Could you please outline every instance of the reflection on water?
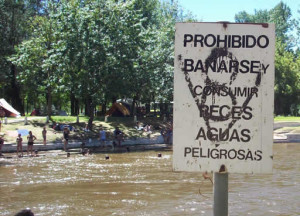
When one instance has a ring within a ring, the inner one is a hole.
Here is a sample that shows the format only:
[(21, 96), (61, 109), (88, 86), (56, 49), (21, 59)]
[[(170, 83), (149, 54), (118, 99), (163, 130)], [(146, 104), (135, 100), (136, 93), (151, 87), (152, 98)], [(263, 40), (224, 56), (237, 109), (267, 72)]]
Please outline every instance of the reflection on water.
[[(0, 159), (0, 215), (12, 215), (22, 208), (29, 207), (38, 215), (156, 215), (212, 215), (212, 185), (208, 180), (204, 180), (201, 173), (172, 172), (172, 152), (162, 152), (162, 158), (157, 157), (158, 152), (152, 151), (145, 152), (135, 152), (115, 154), (110, 154), (110, 160), (105, 160), (105, 155), (101, 154), (85, 156), (73, 155), (69, 158), (56, 152), (48, 153), (43, 157), (34, 158), (8, 159)], [(274, 144), (274, 170), (272, 175), (255, 175), (231, 174), (229, 178), (229, 215), (300, 215), (299, 194), (299, 172), (300, 144)], [(199, 188), (203, 196), (199, 194)]]

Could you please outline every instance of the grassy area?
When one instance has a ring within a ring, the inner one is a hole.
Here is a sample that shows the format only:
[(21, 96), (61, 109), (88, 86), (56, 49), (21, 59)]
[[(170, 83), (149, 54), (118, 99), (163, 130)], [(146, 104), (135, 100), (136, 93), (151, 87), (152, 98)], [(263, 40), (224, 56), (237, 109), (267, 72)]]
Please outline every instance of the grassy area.
[[(94, 139), (100, 137), (98, 136), (100, 125), (107, 131), (108, 139), (113, 139), (113, 132), (117, 126), (121, 129), (125, 135), (125, 139), (128, 138), (135, 139), (133, 138), (147, 137), (148, 134), (142, 131), (139, 131), (134, 128), (135, 124), (132, 117), (109, 117), (107, 122), (104, 121), (104, 117), (97, 117), (93, 122), (93, 126), (92, 130), (87, 132), (84, 130), (86, 125), (88, 121), (88, 117), (82, 116), (79, 117), (79, 123), (77, 123), (77, 117), (71, 116), (53, 116), (48, 124), (46, 124), (46, 117), (27, 117), (28, 121), (28, 125), (24, 125), (24, 121), (14, 122), (15, 123), (2, 124), (2, 128), (0, 134), (4, 135), (5, 143), (15, 143), (17, 136), (17, 130), (22, 129), (26, 129), (33, 132), (33, 133), (37, 138), (36, 143), (42, 143), (42, 132), (44, 125), (47, 130), (47, 142), (54, 142), (63, 140), (63, 135), (62, 131), (56, 131), (52, 128), (54, 124), (67, 124), (72, 126), (75, 130), (70, 132), (70, 140), (77, 140), (93, 138)], [(159, 118), (143, 118), (137, 120), (146, 125), (146, 124), (150, 124), (152, 127), (152, 132), (151, 136), (155, 136), (160, 134), (160, 127), (167, 127), (168, 123), (163, 121)], [(24, 116), (18, 119), (14, 119), (10, 118), (8, 122), (15, 120), (24, 120)], [(23, 137), (23, 142), (27, 142), (26, 136)]]
[(295, 117), (297, 116), (276, 116), (274, 119), (275, 122), (281, 122), (279, 121), (286, 122), (292, 121), (296, 122), (300, 122), (300, 118), (299, 116)]

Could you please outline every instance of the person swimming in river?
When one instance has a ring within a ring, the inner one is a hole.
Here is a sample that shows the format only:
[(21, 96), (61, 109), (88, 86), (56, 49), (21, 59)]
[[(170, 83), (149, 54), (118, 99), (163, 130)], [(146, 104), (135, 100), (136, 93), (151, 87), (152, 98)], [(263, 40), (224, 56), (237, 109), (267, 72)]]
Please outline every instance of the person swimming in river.
[(90, 149), (84, 149), (82, 153), (83, 156), (86, 156), (91, 154), (91, 153)]
[(15, 214), (14, 216), (34, 216), (34, 214), (31, 210), (27, 208), (28, 209), (24, 209)]
[(28, 142), (27, 151), (27, 155), (29, 155), (29, 149), (31, 153), (31, 157), (32, 155), (34, 141), (36, 140), (36, 138), (32, 133), (32, 131), (29, 131), (29, 135), (27, 137)]

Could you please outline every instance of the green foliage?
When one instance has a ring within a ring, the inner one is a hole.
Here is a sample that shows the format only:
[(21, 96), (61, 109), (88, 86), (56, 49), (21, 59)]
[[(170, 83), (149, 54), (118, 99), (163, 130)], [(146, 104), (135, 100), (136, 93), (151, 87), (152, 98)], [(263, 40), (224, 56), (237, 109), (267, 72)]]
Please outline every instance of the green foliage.
[[(291, 19), (291, 11), (289, 7), (282, 2), (281, 2), (269, 11), (265, 10), (255, 11), (254, 16), (243, 11), (234, 16), (237, 22), (268, 23), (275, 23), (276, 27), (276, 41), (275, 64), (275, 84), (274, 88), (275, 94), (275, 114), (278, 115), (289, 115), (287, 114), (299, 115), (300, 105), (300, 77), (299, 54), (299, 44), (295, 43), (295, 38), (290, 33), (294, 26), (298, 32), (298, 38), (299, 36), (299, 19), (298, 21)], [(291, 49), (295, 47), (295, 52)], [(298, 46), (298, 52), (296, 49)]]
[(242, 11), (235, 15), (235, 20), (236, 22), (245, 23), (275, 23), (276, 28), (275, 29), (276, 33), (276, 37), (285, 43), (287, 42), (290, 37), (288, 34), (291, 29), (292, 31), (294, 19), (293, 21), (291, 18), (291, 11), (289, 7), (285, 4), (283, 2), (279, 2), (273, 9), (269, 10), (255, 10), (254, 15), (246, 13), (248, 12)]
[(57, 46), (60, 40), (60, 36), (57, 32), (59, 26), (57, 25), (56, 18), (52, 14), (56, 9), (57, 5), (52, 2), (48, 2), (48, 10), (49, 14), (44, 16), (35, 16), (31, 23), (32, 34), (30, 39), (25, 41), (17, 47), (15, 56), (11, 58), (12, 62), (18, 66), (22, 71), (18, 77), (19, 79), (25, 87), (29, 96), (28, 98), (31, 101), (36, 101), (36, 94), (42, 93), (46, 95), (48, 108), (47, 111), (49, 116), (51, 115), (52, 99), (52, 95), (57, 86), (60, 75), (56, 70), (59, 57)]
[(293, 53), (286, 50), (285, 44), (284, 44), (277, 40), (275, 56), (275, 113), (282, 114), (286, 115), (291, 113), (291, 105), (295, 106), (300, 104), (300, 76), (299, 69), (300, 71), (299, 58), (296, 61)]
[(286, 42), (288, 41), (288, 37), (287, 32), (288, 34), (289, 30), (292, 30), (292, 23), (293, 21), (291, 19), (291, 11), (289, 7), (285, 4), (282, 2), (279, 3), (279, 4), (275, 6), (271, 11), (270, 9), (270, 17), (269, 22), (274, 23), (275, 23), (276, 29), (276, 34), (277, 38), (278, 38), (284, 42)]
[(34, 1), (27, 2), (31, 9), (27, 12), (33, 16), (29, 19), (28, 29), (32, 33), (15, 49), (16, 53), (8, 59), (18, 66), (20, 73), (18, 78), (23, 87), (26, 100), (34, 104), (45, 100), (48, 105), (48, 115), (51, 114), (52, 103), (61, 108), (70, 104), (68, 98), (71, 97), (86, 105), (91, 121), (93, 120), (94, 107), (98, 104), (105, 104), (113, 98), (133, 98), (142, 102), (161, 101), (172, 101), (173, 81), (174, 23), (178, 20), (182, 21), (187, 18), (192, 21), (191, 16), (186, 16), (176, 2), (168, 3), (157, 0), (144, 1), (140, 0), (119, 1), (111, 0), (91, 0), (87, 1), (75, 0), (63, 0), (59, 1), (51, 0), (32, 4), (37, 7), (30, 6)]
[(239, 23), (265, 23), (269, 21), (270, 19), (270, 15), (268, 11), (266, 10), (255, 10), (254, 15), (249, 14), (245, 11), (239, 12), (239, 13), (235, 15), (235, 21)]
[(274, 119), (275, 122), (281, 122), (279, 121), (283, 122), (288, 121), (286, 122), (290, 121), (300, 122), (298, 121), (300, 121), (300, 117), (292, 116), (276, 116)]
[[(70, 96), (86, 106), (92, 116), (92, 111), (97, 104), (106, 104), (113, 99), (120, 98), (131, 98), (147, 103), (155, 101), (172, 102), (173, 82), (174, 25), (176, 21), (194, 21), (193, 16), (185, 12), (176, 1), (145, 0), (88, 0), (84, 1), (78, 0), (25, 0), (1, 0), (0, 5), (0, 87), (1, 97), (6, 96), (10, 98), (14, 105), (18, 103), (21, 112), (23, 99), (30, 104), (47, 104), (49, 115), (53, 104), (58, 109), (66, 109), (70, 104)], [(300, 104), (299, 79), (300, 62), (299, 57), (300, 20), (291, 20), (291, 9), (281, 2), (270, 10), (256, 10), (253, 15), (242, 11), (235, 16), (237, 22), (272, 22), (276, 24), (276, 57), (275, 110), (276, 114), (298, 114)], [(297, 32), (297, 38), (292, 37), (290, 33), (294, 27)], [(298, 46), (298, 50), (292, 48)]]
[[(72, 123), (76, 123), (77, 119), (77, 117), (75, 116), (52, 116), (51, 118), (52, 122), (59, 123), (65, 123), (63, 124)], [(79, 116), (79, 122), (86, 122), (88, 121), (88, 117), (84, 116)]]
[(28, 31), (28, 25), (27, 20), (30, 15), (26, 9), (25, 5), (25, 1), (21, 0), (20, 1), (10, 0), (1, 0), (0, 3), (0, 97), (5, 97), (9, 101), (10, 101), (15, 108), (22, 112), (23, 108), (22, 103), (20, 96), (21, 93), (20, 88), (20, 84), (17, 79), (18, 72), (15, 66), (8, 60), (7, 56), (14, 54), (14, 47), (21, 43), (21, 42), (25, 37), (30, 35), (30, 31)]

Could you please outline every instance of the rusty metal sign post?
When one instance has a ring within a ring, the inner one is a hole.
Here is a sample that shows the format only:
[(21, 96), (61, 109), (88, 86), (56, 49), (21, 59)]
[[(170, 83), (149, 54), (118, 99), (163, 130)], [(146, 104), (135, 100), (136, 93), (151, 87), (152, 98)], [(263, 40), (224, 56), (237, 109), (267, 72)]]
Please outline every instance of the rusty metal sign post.
[[(275, 28), (275, 24), (252, 24), (219, 22), (221, 23), (176, 23), (175, 48), (174, 95), (174, 112), (173, 167), (174, 171), (209, 172), (218, 173), (222, 166), (230, 173), (272, 173), (273, 120), (274, 78)], [(215, 179), (215, 183), (219, 180)]]

